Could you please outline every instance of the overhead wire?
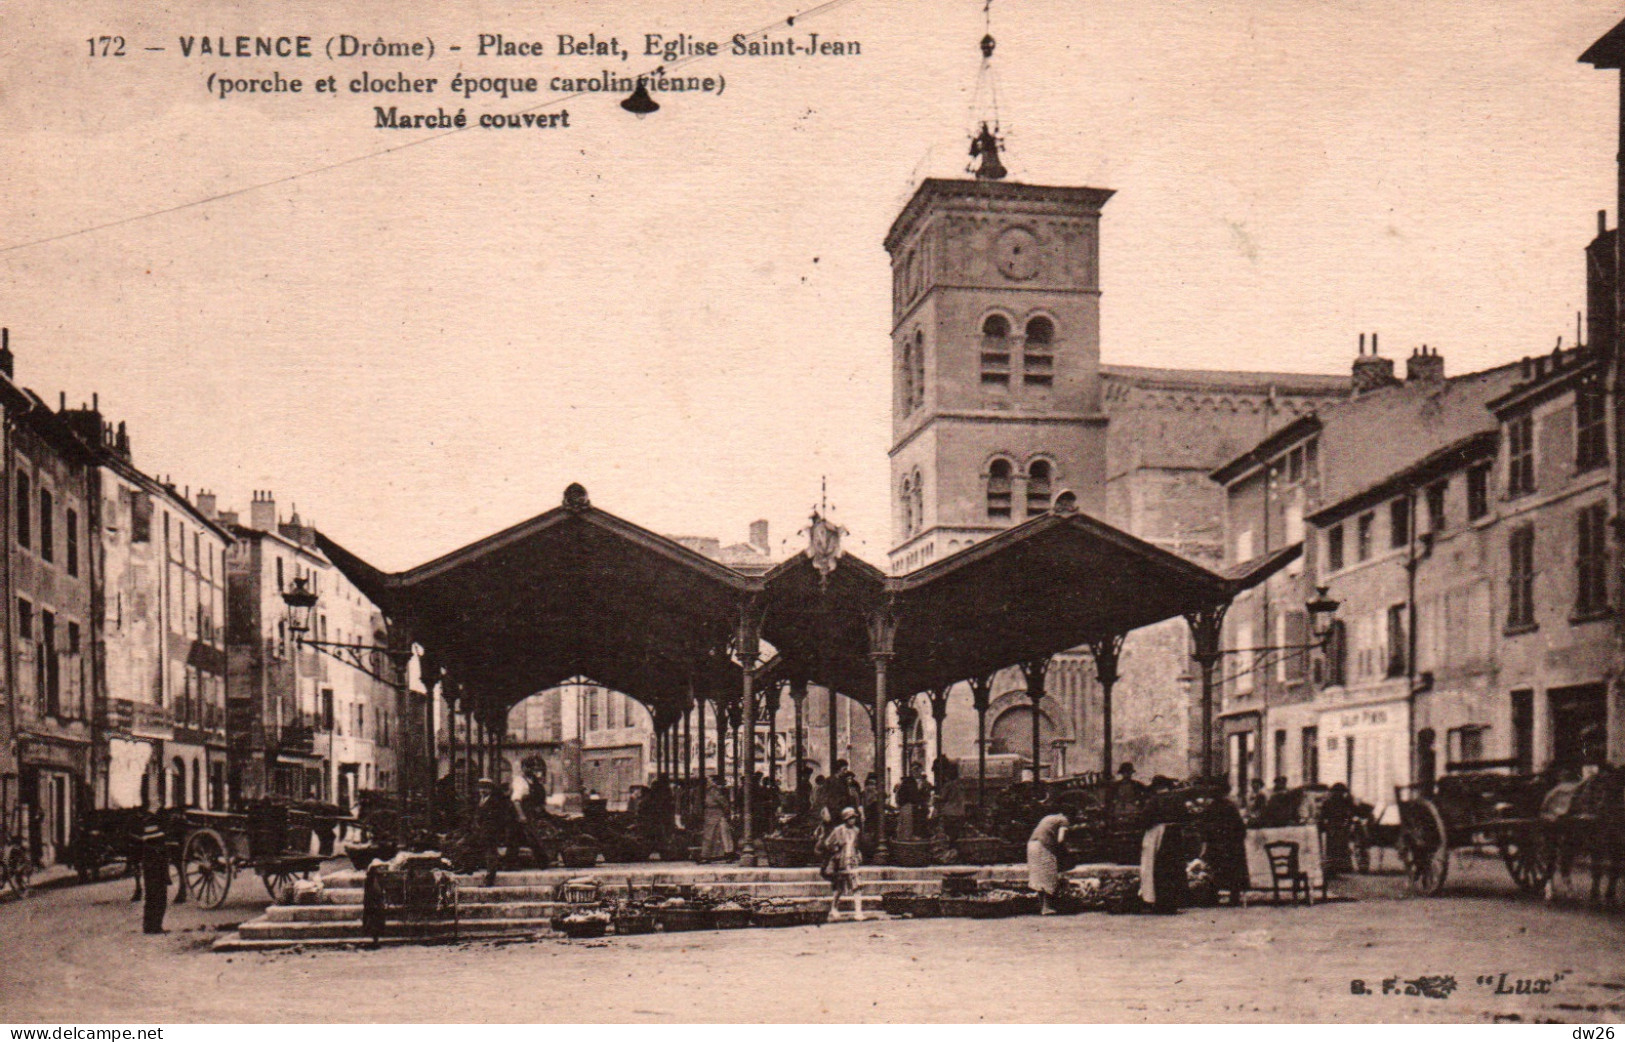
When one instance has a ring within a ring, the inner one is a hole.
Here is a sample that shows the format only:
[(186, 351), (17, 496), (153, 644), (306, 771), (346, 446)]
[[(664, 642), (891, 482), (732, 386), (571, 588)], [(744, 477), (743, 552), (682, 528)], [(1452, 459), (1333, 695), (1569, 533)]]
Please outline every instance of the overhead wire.
[[(74, 238), (180, 212), (300, 180), (444, 139), (471, 130), (471, 126), (451, 129), (275, 178), (242, 186), (170, 206), (138, 213), (23, 242), (0, 246), (0, 255)], [(830, 12), (856, 0), (827, 0), (806, 10), (793, 14), (752, 32), (739, 34), (747, 40), (763, 37), (780, 27), (791, 28), (798, 22)], [(542, 112), (581, 98), (606, 92), (581, 90), (554, 97), (530, 107), (517, 110), (520, 115)], [(652, 70), (629, 77), (635, 81), (664, 75), (667, 71), (710, 56), (690, 55), (658, 66)]]

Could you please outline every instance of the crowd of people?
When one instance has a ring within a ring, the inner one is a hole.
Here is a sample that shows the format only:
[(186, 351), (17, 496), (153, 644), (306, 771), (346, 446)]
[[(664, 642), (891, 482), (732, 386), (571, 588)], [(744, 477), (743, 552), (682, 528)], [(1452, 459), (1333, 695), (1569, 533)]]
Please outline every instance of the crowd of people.
[[(1350, 837), (1359, 808), (1342, 783), (1320, 792), (1289, 788), (1283, 778), (1269, 791), (1256, 781), (1244, 800), (1233, 800), (1225, 778), (1185, 784), (1160, 776), (1145, 784), (1136, 779), (1133, 765), (1125, 763), (1105, 787), (1108, 812), (1140, 829), (1141, 901), (1150, 911), (1175, 912), (1187, 900), (1194, 869), (1213, 899), (1239, 904), (1249, 884), (1246, 842), (1248, 829), (1315, 823), (1323, 833), (1326, 875), (1350, 871)], [(874, 853), (875, 821), (887, 814), (889, 835), (896, 840), (957, 840), (974, 821), (974, 800), (952, 761), (940, 757), (929, 776), (921, 766), (909, 768), (886, 799), (872, 771), (861, 782), (847, 761), (838, 759), (827, 777), (803, 766), (795, 784), (784, 790), (761, 771), (750, 777), (753, 836), (793, 836), (811, 840), (836, 901), (856, 890), (856, 869)], [(634, 790), (627, 815), (646, 836), (657, 837), (661, 852), (694, 849), (701, 863), (730, 862), (739, 856), (743, 794), (720, 775), (705, 779), (656, 779)], [(1066, 870), (1071, 866), (1066, 835), (1083, 823), (1060, 789), (1032, 781), (1027, 784), (1026, 821), (1036, 821), (1026, 844), (1029, 886), (1042, 896), (1044, 911), (1051, 912)], [(534, 837), (548, 816), (544, 792), (521, 777), (507, 793), (486, 778), (479, 783), (480, 797), (472, 818), (488, 886), (495, 879), (498, 847), (527, 842), (540, 849), (544, 844)]]

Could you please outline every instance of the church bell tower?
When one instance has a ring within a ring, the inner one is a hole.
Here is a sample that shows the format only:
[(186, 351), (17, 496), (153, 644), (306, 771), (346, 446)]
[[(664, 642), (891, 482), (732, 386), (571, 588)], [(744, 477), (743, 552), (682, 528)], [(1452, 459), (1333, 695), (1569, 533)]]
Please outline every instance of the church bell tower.
[[(927, 179), (894, 222), (885, 240), (893, 272), (893, 434), (890, 448), (894, 539), (890, 559), (893, 573), (907, 573), (1050, 509), (1063, 492), (1071, 492), (1080, 511), (1100, 515), (1104, 506), (1106, 426), (1099, 377), (1099, 219), (1111, 190), (1005, 182), (996, 131), (983, 124), (970, 151), (981, 162), (974, 179)], [(991, 57), (991, 37), (983, 41), (984, 55)]]

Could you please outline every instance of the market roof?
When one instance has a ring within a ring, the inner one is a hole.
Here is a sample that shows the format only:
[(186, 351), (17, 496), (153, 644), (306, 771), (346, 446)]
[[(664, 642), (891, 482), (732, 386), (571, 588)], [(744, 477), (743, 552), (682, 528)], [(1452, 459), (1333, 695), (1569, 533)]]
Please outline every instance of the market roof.
[(1578, 59), (1582, 63), (1590, 64), (1599, 69), (1618, 69), (1625, 65), (1625, 21), (1621, 21), (1590, 46)]
[(582, 486), (572, 485), (558, 508), (403, 573), (383, 573), (319, 533), (317, 543), (348, 579), (410, 633), (431, 658), (492, 711), (576, 676), (585, 676), (658, 709), (686, 705), (691, 679), (699, 695), (736, 699), (744, 679), (730, 652), (742, 618), (759, 618), (773, 677), (805, 679), (867, 701), (874, 689), (871, 626), (877, 618), (896, 621), (890, 692), (899, 696), (934, 689), (1224, 602), (1283, 566), (1300, 550), (1294, 546), (1229, 574), (1213, 572), (1083, 514), (1054, 512), (1039, 516), (908, 575), (891, 576), (830, 544), (804, 551), (761, 576), (741, 573), (591, 505)]

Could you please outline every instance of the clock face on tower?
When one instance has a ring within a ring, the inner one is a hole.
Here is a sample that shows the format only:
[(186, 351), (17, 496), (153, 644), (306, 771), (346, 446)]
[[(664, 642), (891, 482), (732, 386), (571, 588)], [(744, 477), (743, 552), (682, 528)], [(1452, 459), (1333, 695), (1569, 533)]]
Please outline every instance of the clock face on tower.
[(1006, 277), (1013, 280), (1026, 280), (1038, 275), (1041, 261), (1039, 241), (1033, 232), (1023, 227), (1010, 227), (999, 233), (994, 246), (994, 260), (999, 271)]

